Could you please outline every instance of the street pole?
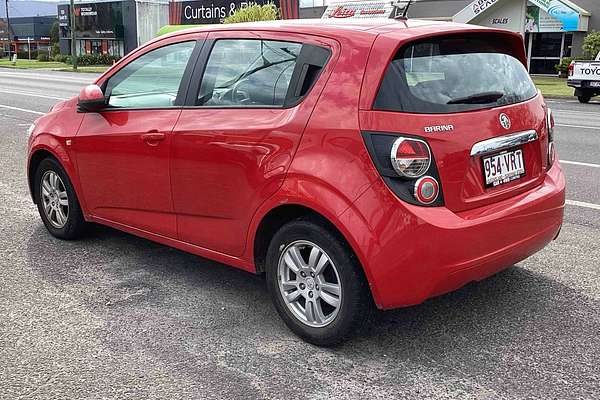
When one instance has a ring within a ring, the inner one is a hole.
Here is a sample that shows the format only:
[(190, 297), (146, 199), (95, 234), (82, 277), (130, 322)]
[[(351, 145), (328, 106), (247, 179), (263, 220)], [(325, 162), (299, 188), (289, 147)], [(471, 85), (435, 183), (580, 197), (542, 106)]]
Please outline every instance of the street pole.
[(74, 4), (74, 0), (70, 0), (70, 15), (71, 37), (71, 58), (72, 62), (73, 70), (77, 70), (77, 56), (76, 52), (75, 33), (75, 19)]
[(30, 41), (30, 37), (27, 38), (28, 46), (28, 59), (31, 60), (31, 50)]
[(9, 62), (11, 59), (11, 36), (10, 21), (9, 17), (8, 0), (5, 0), (6, 14), (7, 25), (8, 43), (8, 54)]

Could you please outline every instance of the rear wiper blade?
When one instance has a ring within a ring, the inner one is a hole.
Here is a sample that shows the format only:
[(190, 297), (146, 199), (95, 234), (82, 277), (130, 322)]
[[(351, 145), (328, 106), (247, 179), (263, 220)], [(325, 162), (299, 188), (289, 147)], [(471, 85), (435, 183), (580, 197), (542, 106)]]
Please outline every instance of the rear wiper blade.
[(446, 104), (486, 104), (495, 102), (504, 96), (503, 92), (493, 91), (491, 92), (485, 92), (472, 95), (464, 97), (453, 99), (447, 102)]

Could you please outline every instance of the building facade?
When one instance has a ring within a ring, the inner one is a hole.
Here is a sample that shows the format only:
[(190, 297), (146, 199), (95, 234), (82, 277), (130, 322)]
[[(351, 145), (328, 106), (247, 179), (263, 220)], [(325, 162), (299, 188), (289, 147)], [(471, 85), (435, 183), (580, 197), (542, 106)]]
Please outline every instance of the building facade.
[[(16, 17), (10, 18), (10, 53), (13, 54), (17, 53), (20, 59), (29, 57), (36, 58), (39, 50), (50, 51), (50, 33), (52, 26), (56, 20), (56, 16), (36, 16), (34, 17)], [(6, 20), (0, 20), (0, 55), (5, 56), (9, 51), (9, 41), (8, 28)]]
[[(75, 46), (77, 55), (92, 54), (107, 54), (118, 57), (123, 56), (140, 45), (152, 39), (160, 28), (168, 23), (168, 0), (120, 0), (116, 1), (96, 0), (92, 2), (75, 2), (74, 8), (75, 20)], [(69, 3), (59, 3), (58, 8), (59, 32), (61, 54), (71, 54), (71, 23)]]
[[(511, 30), (523, 34), (527, 49), (530, 72), (536, 74), (555, 74), (554, 66), (560, 62), (562, 57), (581, 56), (583, 40), (587, 33), (596, 30), (600, 30), (600, 0), (415, 0), (409, 9), (408, 16), (412, 18), (430, 19), (472, 24)], [(301, 18), (319, 18), (330, 4), (337, 4), (337, 1), (327, 0), (299, 0), (299, 14)]]

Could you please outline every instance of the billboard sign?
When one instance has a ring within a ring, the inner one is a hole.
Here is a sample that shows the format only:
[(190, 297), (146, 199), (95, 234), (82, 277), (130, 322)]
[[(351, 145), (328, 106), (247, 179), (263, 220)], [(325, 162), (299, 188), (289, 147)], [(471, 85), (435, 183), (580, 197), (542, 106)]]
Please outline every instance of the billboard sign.
[[(76, 34), (78, 38), (96, 38), (111, 39), (122, 38), (124, 35), (124, 28), (122, 24), (123, 19), (121, 2), (105, 2), (99, 3), (76, 4), (74, 7)], [(59, 26), (65, 29), (65, 33), (70, 24), (70, 8), (68, 4), (62, 4), (58, 6), (58, 14)]]
[(335, 2), (330, 2), (321, 19), (345, 19), (349, 18), (356, 19), (390, 18), (394, 12), (394, 6), (392, 1), (339, 1)]
[(223, 19), (231, 15), (237, 10), (254, 4), (263, 5), (272, 3), (279, 8), (280, 4), (280, 0), (256, 0), (252, 1), (236, 0), (213, 0), (210, 2), (194, 0), (196, 1), (171, 1), (169, 4), (169, 22), (171, 25), (190, 24), (217, 24), (222, 23)]
[[(527, 6), (527, 13), (526, 32), (547, 32), (570, 31), (578, 31), (580, 23), (580, 13), (558, 0), (528, 0), (535, 6)], [(539, 11), (532, 10), (537, 7)]]

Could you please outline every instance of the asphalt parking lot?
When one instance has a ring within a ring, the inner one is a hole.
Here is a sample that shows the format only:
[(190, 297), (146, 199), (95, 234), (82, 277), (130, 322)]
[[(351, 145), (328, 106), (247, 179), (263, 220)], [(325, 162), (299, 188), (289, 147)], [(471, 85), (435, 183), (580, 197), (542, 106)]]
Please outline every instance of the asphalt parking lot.
[(125, 398), (154, 399), (346, 398), (467, 399), (599, 399), (600, 389), (600, 100), (583, 106), (573, 100), (549, 100), (557, 122), (556, 144), (568, 181), (568, 204), (561, 236), (540, 253), (487, 280), (411, 308), (379, 313), (371, 324), (353, 340), (335, 349), (321, 349), (298, 340), (284, 325), (272, 307), (261, 278), (107, 228), (95, 227), (83, 241), (63, 242), (51, 237), (46, 231), (29, 196), (25, 176), (26, 128), (54, 103), (77, 93), (95, 75), (46, 72), (0, 70), (0, 399)]

